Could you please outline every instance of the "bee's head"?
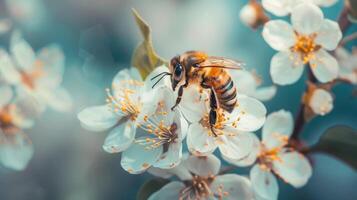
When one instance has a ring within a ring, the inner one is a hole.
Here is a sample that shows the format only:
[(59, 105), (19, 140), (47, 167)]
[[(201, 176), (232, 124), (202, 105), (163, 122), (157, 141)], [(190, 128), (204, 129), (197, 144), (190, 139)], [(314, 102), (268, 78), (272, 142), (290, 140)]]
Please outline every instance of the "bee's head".
[(176, 88), (179, 83), (183, 80), (184, 76), (185, 70), (181, 63), (180, 62), (179, 56), (175, 56), (177, 57), (172, 58), (170, 62), (170, 71), (172, 75), (171, 76), (172, 89), (175, 91)]

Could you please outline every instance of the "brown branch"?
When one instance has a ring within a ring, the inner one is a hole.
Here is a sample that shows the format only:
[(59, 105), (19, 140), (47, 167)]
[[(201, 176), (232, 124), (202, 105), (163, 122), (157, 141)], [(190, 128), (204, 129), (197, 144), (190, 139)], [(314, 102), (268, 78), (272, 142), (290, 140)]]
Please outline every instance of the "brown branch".
[[(291, 139), (295, 140), (299, 140), (299, 135), (302, 131), (303, 128), (305, 124), (304, 114), (305, 110), (305, 105), (303, 101), (302, 101), (298, 109), (298, 113), (296, 117), (295, 116), (295, 120), (293, 132), (291, 136)], [(311, 83), (315, 83), (318, 81), (312, 73), (311, 66), (308, 66), (308, 79)], [(306, 85), (305, 91), (309, 90), (308, 89), (308, 85)]]
[(344, 46), (349, 42), (354, 40), (357, 39), (357, 32), (353, 33), (343, 38), (340, 43), (339, 46)]
[(347, 29), (348, 29), (351, 24), (351, 23), (348, 18), (349, 12), (349, 8), (346, 4), (344, 7), (344, 8), (341, 13), (338, 20), (338, 23), (341, 29), (342, 33), (345, 33)]

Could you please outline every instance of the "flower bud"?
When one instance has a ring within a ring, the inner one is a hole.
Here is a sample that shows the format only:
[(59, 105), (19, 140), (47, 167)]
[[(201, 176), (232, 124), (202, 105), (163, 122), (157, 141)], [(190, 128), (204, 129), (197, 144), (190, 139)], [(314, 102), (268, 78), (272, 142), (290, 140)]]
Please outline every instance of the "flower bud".
[(330, 94), (328, 85), (323, 85), (319, 86), (312, 83), (309, 83), (307, 92), (304, 94), (303, 98), (303, 102), (305, 105), (305, 120), (308, 120), (312, 118), (317, 115), (323, 116), (327, 114), (332, 111), (333, 107), (333, 97), (331, 93)]
[(251, 27), (251, 28), (255, 29), (262, 25), (270, 19), (265, 15), (265, 14), (263, 9), (260, 3), (256, 2), (255, 0), (251, 0), (249, 3), (244, 6), (243, 7), (240, 11), (240, 18), (243, 23), (247, 26)]

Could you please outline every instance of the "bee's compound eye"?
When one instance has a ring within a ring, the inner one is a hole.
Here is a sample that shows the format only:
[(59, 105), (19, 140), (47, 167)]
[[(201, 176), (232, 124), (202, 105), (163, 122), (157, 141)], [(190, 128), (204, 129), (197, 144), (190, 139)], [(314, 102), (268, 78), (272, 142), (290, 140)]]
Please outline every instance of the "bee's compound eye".
[(175, 77), (180, 78), (182, 74), (183, 68), (181, 64), (177, 63), (175, 66), (175, 70), (174, 73)]

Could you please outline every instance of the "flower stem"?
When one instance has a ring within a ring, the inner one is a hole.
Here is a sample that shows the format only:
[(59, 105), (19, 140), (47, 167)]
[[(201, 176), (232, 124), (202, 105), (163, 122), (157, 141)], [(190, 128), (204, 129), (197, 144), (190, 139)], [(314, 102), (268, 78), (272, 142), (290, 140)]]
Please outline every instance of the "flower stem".
[(341, 13), (338, 20), (338, 23), (341, 29), (342, 33), (345, 33), (347, 29), (348, 29), (351, 24), (351, 23), (348, 18), (349, 10), (348, 6), (345, 5), (344, 8)]
[[(301, 102), (298, 109), (298, 113), (295, 119), (294, 127), (293, 132), (291, 136), (291, 139), (295, 140), (299, 140), (298, 137), (305, 124), (304, 113), (305, 109), (305, 105), (304, 102)], [(308, 80), (313, 83), (316, 83), (317, 81), (317, 80), (314, 76), (311, 69), (311, 66), (308, 66)], [(305, 91), (309, 90), (308, 89), (308, 87), (306, 84), (306, 88)]]

